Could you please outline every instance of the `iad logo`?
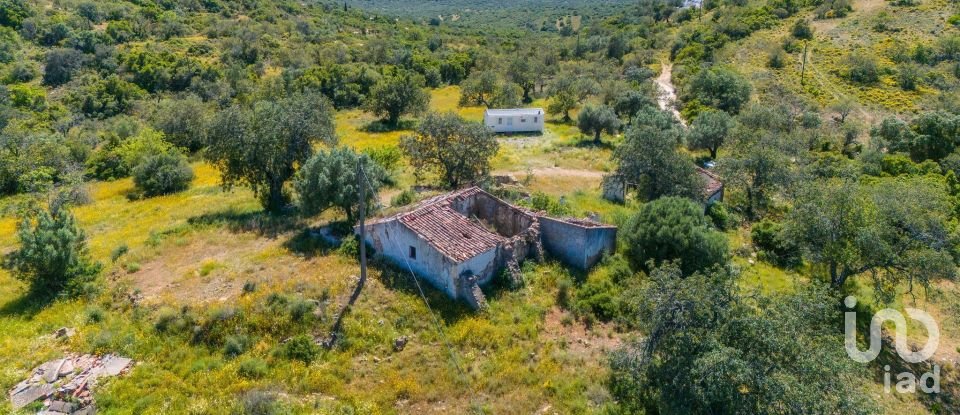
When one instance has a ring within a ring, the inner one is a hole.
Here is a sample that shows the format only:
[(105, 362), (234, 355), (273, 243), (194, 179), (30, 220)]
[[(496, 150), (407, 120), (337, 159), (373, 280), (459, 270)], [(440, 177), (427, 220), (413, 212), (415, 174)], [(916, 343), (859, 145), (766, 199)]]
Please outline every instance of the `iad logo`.
[[(940, 338), (939, 327), (935, 320), (929, 314), (924, 311), (912, 308), (905, 308), (906, 313), (911, 319), (921, 322), (926, 328), (928, 335), (927, 343), (918, 351), (913, 351), (908, 344), (906, 318), (899, 312), (889, 308), (878, 311), (873, 317), (870, 324), (869, 347), (868, 351), (860, 351), (856, 342), (856, 311), (845, 312), (845, 349), (850, 358), (861, 363), (868, 363), (877, 358), (880, 352), (882, 339), (881, 330), (883, 324), (889, 320), (895, 324), (895, 347), (899, 356), (907, 363), (918, 363), (926, 361), (937, 351)], [(938, 365), (933, 365), (933, 371), (925, 373), (920, 377), (919, 386), (924, 393), (939, 393), (940, 369)], [(897, 379), (896, 390), (900, 393), (915, 393), (917, 386), (917, 378), (912, 372), (903, 372), (896, 375)], [(891, 393), (890, 365), (885, 365), (884, 383), (885, 391)], [(847, 296), (844, 301), (847, 308), (852, 310), (858, 302), (854, 296)]]

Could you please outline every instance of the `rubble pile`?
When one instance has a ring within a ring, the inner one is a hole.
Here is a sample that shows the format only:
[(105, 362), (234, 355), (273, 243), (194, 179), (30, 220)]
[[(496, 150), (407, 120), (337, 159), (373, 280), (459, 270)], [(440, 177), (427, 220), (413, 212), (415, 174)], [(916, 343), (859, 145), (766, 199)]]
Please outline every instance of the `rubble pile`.
[(100, 378), (117, 376), (128, 371), (134, 361), (130, 359), (114, 355), (107, 355), (102, 357), (91, 355), (69, 355), (63, 358), (47, 362), (34, 369), (30, 377), (16, 385), (9, 393), (10, 401), (14, 409), (19, 409), (42, 399), (44, 408), (40, 413), (51, 415), (86, 415), (96, 413), (91, 389)]

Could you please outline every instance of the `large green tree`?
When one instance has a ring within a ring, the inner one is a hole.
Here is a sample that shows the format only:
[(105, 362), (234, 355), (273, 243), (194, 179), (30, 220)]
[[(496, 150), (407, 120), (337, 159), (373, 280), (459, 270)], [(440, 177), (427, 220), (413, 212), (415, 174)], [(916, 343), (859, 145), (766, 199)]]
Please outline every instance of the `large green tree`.
[(695, 199), (702, 199), (703, 182), (696, 172), (694, 163), (689, 157), (679, 151), (677, 147), (682, 133), (675, 119), (668, 113), (649, 107), (639, 113), (626, 133), (623, 143), (614, 151), (613, 158), (617, 165), (613, 175), (614, 179), (637, 191), (645, 200), (652, 200), (664, 196), (683, 196)]
[(932, 280), (955, 277), (956, 265), (951, 252), (956, 242), (955, 226), (950, 217), (952, 206), (949, 195), (943, 185), (927, 178), (889, 178), (866, 184), (838, 179), (811, 184), (800, 191), (794, 207), (788, 216), (785, 229), (788, 237), (800, 245), (808, 259), (827, 275), (833, 288), (841, 288), (849, 278), (861, 275), (870, 276), (881, 290), (887, 291), (906, 281), (912, 289), (915, 284), (928, 285)]
[(710, 219), (705, 217), (703, 206), (688, 199), (677, 197), (665, 197), (643, 205), (638, 213), (620, 230), (626, 251), (626, 255), (634, 268), (649, 270), (650, 260), (655, 266), (666, 262), (677, 261), (685, 275), (726, 262), (728, 248), (726, 238), (718, 231), (712, 228)]
[(718, 150), (722, 146), (729, 136), (734, 125), (734, 121), (732, 117), (725, 112), (717, 110), (708, 110), (699, 114), (692, 124), (688, 134), (688, 146), (692, 149), (705, 149), (709, 150), (711, 159), (716, 159)]
[(274, 212), (281, 210), (285, 204), (284, 184), (295, 174), (297, 166), (305, 162), (313, 153), (313, 145), (318, 142), (334, 144), (336, 139), (333, 121), (333, 110), (326, 97), (316, 93), (306, 94), (295, 93), (279, 100), (255, 102), (252, 106), (235, 105), (222, 111), (215, 116), (207, 132), (208, 148), (204, 156), (219, 168), (225, 185), (244, 184), (249, 185), (259, 197), (267, 210)]
[(720, 67), (716, 67), (699, 71), (692, 79), (690, 83), (688, 99), (695, 99), (701, 104), (735, 114), (749, 101), (752, 89), (748, 80), (738, 73), (732, 70)]
[(635, 320), (646, 335), (615, 352), (611, 359), (611, 391), (625, 413), (692, 414), (799, 414), (820, 413), (869, 414), (877, 410), (861, 389), (863, 370), (845, 355), (843, 338), (836, 328), (842, 324), (836, 305), (840, 301), (820, 286), (801, 287), (797, 292), (773, 296), (740, 294), (736, 273), (718, 268), (686, 276), (676, 265), (667, 264), (652, 271), (648, 280), (626, 293), (627, 300), (633, 304)]
[(415, 133), (401, 139), (400, 148), (409, 158), (412, 165), (419, 174), (425, 171), (433, 171), (441, 176), (446, 186), (456, 188), (463, 184), (475, 181), (488, 175), (490, 168), (490, 158), (496, 154), (499, 145), (491, 130), (481, 123), (467, 121), (452, 112), (443, 114), (430, 113), (422, 120)]
[(378, 117), (385, 117), (387, 122), (392, 126), (396, 126), (403, 114), (420, 114), (428, 109), (430, 96), (424, 89), (424, 80), (422, 76), (413, 72), (402, 70), (397, 70), (393, 74), (383, 77), (370, 91), (365, 103), (366, 109)]

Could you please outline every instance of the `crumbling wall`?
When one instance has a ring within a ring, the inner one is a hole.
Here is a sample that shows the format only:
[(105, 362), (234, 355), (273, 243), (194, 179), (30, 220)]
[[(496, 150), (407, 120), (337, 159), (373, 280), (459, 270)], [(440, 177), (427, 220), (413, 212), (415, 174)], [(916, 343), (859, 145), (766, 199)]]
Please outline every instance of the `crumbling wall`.
[(596, 224), (584, 221), (569, 221), (541, 216), (539, 220), (540, 226), (540, 234), (544, 249), (562, 262), (582, 270), (587, 270), (598, 262), (605, 253), (614, 253), (616, 241), (616, 227)]
[(526, 212), (511, 205), (491, 195), (484, 193), (478, 193), (454, 201), (452, 205), (457, 211), (468, 217), (476, 217), (489, 226), (495, 227), (496, 233), (509, 238), (520, 234), (536, 222), (536, 218)]

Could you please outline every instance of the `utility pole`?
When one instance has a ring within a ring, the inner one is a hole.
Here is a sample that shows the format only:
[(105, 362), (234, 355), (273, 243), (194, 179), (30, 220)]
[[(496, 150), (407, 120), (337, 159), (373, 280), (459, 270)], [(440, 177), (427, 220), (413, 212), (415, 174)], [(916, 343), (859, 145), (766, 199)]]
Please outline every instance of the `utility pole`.
[(366, 181), (364, 176), (363, 163), (364, 158), (362, 156), (358, 158), (357, 176), (359, 191), (359, 234), (360, 266), (361, 264), (360, 278), (355, 296), (359, 294), (365, 282), (367, 274), (367, 262), (365, 242), (365, 216), (366, 212), (365, 199), (365, 189)]
[(365, 195), (366, 179), (364, 175), (363, 164), (364, 159), (359, 157), (357, 167), (357, 181), (359, 201), (359, 240), (360, 262), (361, 267), (359, 280), (347, 303), (345, 303), (338, 313), (329, 338), (321, 342), (328, 350), (334, 346), (338, 338), (342, 325), (343, 318), (349, 311), (358, 298), (364, 286), (367, 275), (367, 262), (365, 240), (365, 218), (366, 210)]
[(804, 41), (804, 48), (802, 54), (802, 61), (801, 74), (800, 83), (802, 87), (804, 85), (804, 81), (805, 69), (807, 58), (807, 51), (808, 41)]

